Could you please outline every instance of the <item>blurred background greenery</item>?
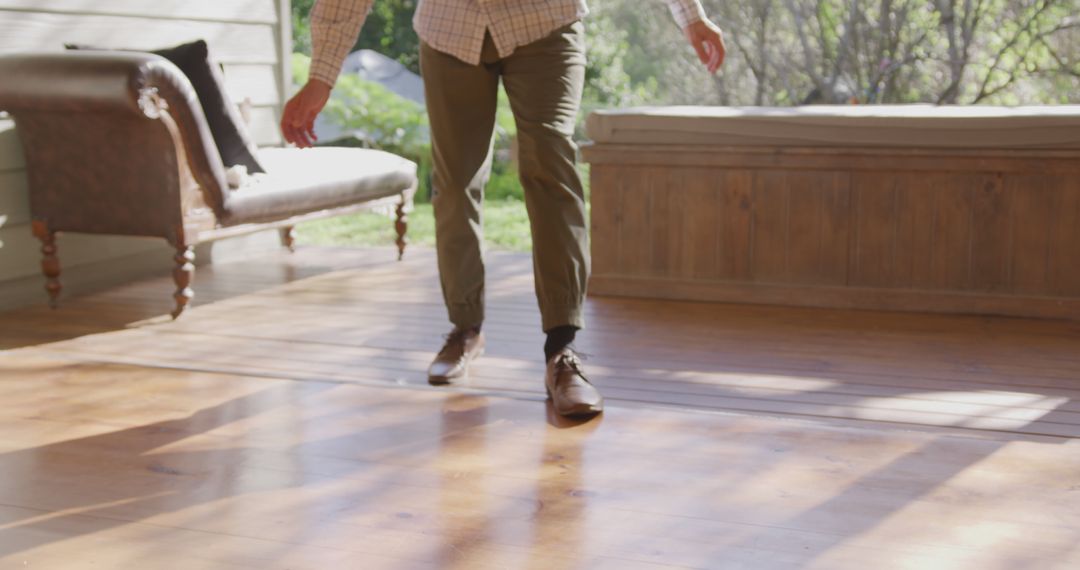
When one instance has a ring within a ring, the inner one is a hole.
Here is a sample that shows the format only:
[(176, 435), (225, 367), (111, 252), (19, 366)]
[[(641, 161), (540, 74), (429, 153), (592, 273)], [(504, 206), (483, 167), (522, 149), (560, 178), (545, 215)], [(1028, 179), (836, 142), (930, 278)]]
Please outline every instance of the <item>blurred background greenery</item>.
[[(645, 105), (751, 105), (784, 106), (807, 104), (1059, 104), (1080, 102), (1080, 0), (703, 0), (707, 13), (724, 29), (729, 55), (721, 74), (705, 74), (661, 0), (594, 0), (586, 24), (589, 65), (577, 137), (585, 138), (580, 124), (593, 109)], [(337, 142), (385, 149), (413, 159), (421, 166), (422, 189), (410, 232), (415, 242), (432, 244), (429, 195), (430, 152), (423, 106), (399, 97), (379, 85), (350, 75), (341, 78), (325, 115), (343, 127), (364, 134), (352, 141)], [(514, 123), (502, 93), (495, 144), (496, 157), (485, 210), (485, 236), (490, 247), (529, 250), (528, 227), (513, 158)], [(377, 0), (354, 48), (376, 50), (418, 73), (418, 40), (411, 23), (418, 0)], [(385, 219), (369, 214), (301, 226), (301, 238), (310, 243), (390, 243), (393, 234)], [(298, 84), (306, 80), (310, 41), (309, 12), (315, 0), (293, 0), (294, 76)], [(385, 233), (375, 229), (385, 223)]]

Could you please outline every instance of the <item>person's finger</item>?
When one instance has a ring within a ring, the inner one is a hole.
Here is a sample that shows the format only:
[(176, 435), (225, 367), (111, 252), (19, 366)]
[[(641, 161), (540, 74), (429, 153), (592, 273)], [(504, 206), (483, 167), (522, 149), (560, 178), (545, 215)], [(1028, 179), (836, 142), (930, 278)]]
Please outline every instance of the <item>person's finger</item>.
[(708, 61), (708, 55), (705, 49), (705, 45), (701, 38), (695, 35), (691, 37), (691, 44), (695, 50), (698, 56), (701, 63), (706, 64)]
[(303, 95), (302, 93), (290, 101), (283, 115), (283, 122), (284, 126), (283, 133), (288, 141), (301, 148), (308, 146), (306, 139), (302, 135), (301, 127), (303, 126), (302, 118)]
[(313, 141), (311, 137), (309, 137), (307, 129), (307, 125), (302, 124), (297, 126), (297, 131), (298, 135), (303, 141), (303, 148), (309, 148), (313, 146)]
[(716, 73), (722, 65), (725, 59), (726, 51), (721, 36), (717, 35), (716, 37), (711, 39), (710, 48), (713, 55), (713, 59), (710, 63), (710, 72)]
[(318, 109), (313, 107), (308, 109), (304, 121), (303, 130), (306, 137), (312, 144), (318, 140), (318, 138), (315, 134), (314, 129), (314, 124), (318, 114)]
[(294, 135), (292, 124), (294, 120), (294, 108), (289, 104), (287, 104), (285, 110), (283, 111), (281, 125), (283, 135), (288, 142), (295, 144), (295, 133)]
[(294, 136), (303, 142), (300, 148), (307, 148), (310, 144), (310, 139), (308, 136), (309, 127), (308, 114), (306, 111), (299, 111), (294, 115), (292, 126)]
[(311, 142), (307, 138), (303, 130), (301, 129), (296, 129), (295, 133), (298, 140), (297, 146), (300, 148), (309, 148), (312, 146)]
[(289, 126), (292, 140), (295, 145), (301, 148), (305, 148), (310, 145), (303, 133), (302, 124), (295, 115)]
[(303, 138), (307, 147), (312, 147), (316, 138), (313, 132), (313, 126), (314, 120), (317, 115), (317, 109), (308, 101), (303, 110), (298, 117), (296, 127), (300, 134)]
[(296, 146), (300, 146), (301, 142), (294, 129), (290, 126), (285, 133), (285, 137), (287, 141), (291, 144)]
[(292, 128), (290, 124), (283, 122), (282, 129), (282, 133), (284, 137), (287, 142), (292, 144), (296, 144), (296, 138)]
[(293, 101), (289, 100), (283, 110), (280, 125), (281, 131), (286, 141), (292, 143), (291, 130), (290, 126), (292, 113), (294, 108)]

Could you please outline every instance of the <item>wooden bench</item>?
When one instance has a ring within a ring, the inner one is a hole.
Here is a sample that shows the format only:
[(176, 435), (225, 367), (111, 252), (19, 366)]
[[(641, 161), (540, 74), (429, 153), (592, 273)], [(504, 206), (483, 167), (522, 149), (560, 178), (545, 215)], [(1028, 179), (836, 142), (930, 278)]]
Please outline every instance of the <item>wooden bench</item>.
[(593, 294), (811, 306), (1069, 318), (1080, 318), (1080, 107), (1025, 107), (850, 106), (789, 108), (641, 108), (597, 113), (589, 117), (588, 132), (593, 142), (584, 149), (592, 177)]
[(175, 318), (181, 314), (192, 297), (195, 244), (267, 229), (280, 228), (284, 244), (292, 247), (292, 227), (301, 221), (387, 206), (395, 209), (399, 259), (405, 248), (406, 218), (416, 187), (416, 164), (400, 157), (376, 150), (334, 148), (300, 149), (267, 148), (259, 151), (259, 159), (268, 172), (235, 189), (226, 181), (226, 171), (190, 82), (175, 66), (159, 56), (129, 52), (70, 52), (0, 56), (0, 109), (13, 115), (25, 153), (33, 232), (41, 240), (46, 288), (54, 307), (61, 289), (56, 234), (63, 232), (162, 237), (175, 248)]

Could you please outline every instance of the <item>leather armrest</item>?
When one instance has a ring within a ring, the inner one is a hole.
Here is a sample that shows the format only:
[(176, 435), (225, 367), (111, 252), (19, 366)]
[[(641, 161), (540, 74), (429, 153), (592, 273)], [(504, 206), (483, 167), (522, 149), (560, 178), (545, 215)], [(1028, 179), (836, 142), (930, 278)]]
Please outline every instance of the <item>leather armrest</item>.
[(71, 51), (61, 52), (16, 54), (0, 58), (0, 109), (8, 112), (18, 121), (20, 112), (41, 113), (117, 113), (141, 115), (153, 119), (160, 119), (163, 111), (167, 112), (177, 126), (190, 169), (203, 190), (206, 201), (217, 214), (223, 214), (227, 186), (224, 168), (198, 99), (190, 82), (178, 68), (160, 56), (137, 52)]

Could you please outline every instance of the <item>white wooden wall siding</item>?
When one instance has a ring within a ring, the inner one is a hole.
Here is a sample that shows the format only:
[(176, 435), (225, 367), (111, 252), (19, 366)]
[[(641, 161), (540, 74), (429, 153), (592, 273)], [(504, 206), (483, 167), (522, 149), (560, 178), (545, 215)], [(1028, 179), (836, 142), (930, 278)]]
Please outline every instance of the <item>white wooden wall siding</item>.
[(980, 313), (1080, 319), (1080, 191), (1078, 151), (918, 151), (867, 149), (752, 149), (596, 144), (584, 152), (592, 167), (593, 294), (876, 309)]
[[(223, 64), (229, 94), (237, 103), (249, 98), (253, 106), (251, 131), (259, 145), (272, 146), (282, 142), (276, 125), (285, 91), (290, 83), (288, 55), (291, 51), (288, 0), (79, 0), (0, 0), (0, 53), (63, 50), (63, 43), (78, 43), (115, 48), (153, 49), (205, 38), (214, 56)], [(28, 191), (21, 148), (11, 121), (0, 118), (0, 309), (27, 301), (25, 287), (39, 272), (39, 246), (29, 230)], [(160, 267), (169, 267), (170, 256), (159, 240), (98, 236), (82, 236), (60, 240), (60, 254), (66, 277), (73, 282), (77, 272), (67, 269), (131, 257), (136, 265), (154, 264), (151, 256), (163, 251)]]

